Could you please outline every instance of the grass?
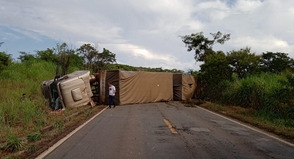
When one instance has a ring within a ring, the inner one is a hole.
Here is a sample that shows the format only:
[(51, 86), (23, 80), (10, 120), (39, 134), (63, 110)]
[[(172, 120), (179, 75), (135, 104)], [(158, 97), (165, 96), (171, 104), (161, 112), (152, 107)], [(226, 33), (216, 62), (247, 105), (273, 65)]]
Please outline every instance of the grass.
[[(35, 62), (13, 63), (5, 70), (0, 73), (0, 80), (1, 84), (0, 91), (0, 158), (35, 158), (35, 155), (45, 150), (50, 146), (95, 114), (100, 111), (104, 107), (96, 107), (91, 109), (87, 106), (76, 108), (68, 108), (60, 113), (52, 112), (47, 102), (42, 96), (40, 85), (43, 81), (54, 78), (55, 72), (55, 67), (52, 63), (36, 61)], [(200, 106), (253, 125), (274, 133), (290, 140), (294, 140), (294, 121), (277, 118), (274, 119), (265, 112), (260, 111), (258, 112), (251, 108), (247, 108), (232, 106), (227, 106), (201, 101), (190, 100), (185, 103), (185, 106), (189, 106), (200, 105)], [(236, 97), (231, 94), (243, 89), (238, 89), (242, 83), (235, 83), (227, 93), (228, 101), (238, 101), (228, 97)], [(248, 87), (247, 97), (251, 97), (251, 89), (263, 84), (263, 81), (257, 83), (255, 82)], [(266, 90), (271, 89), (276, 90), (275, 80), (272, 85), (267, 85), (267, 87), (260, 87)], [(27, 96), (25, 100), (20, 100), (23, 93), (26, 93)], [(270, 77), (269, 80), (278, 79), (279, 81), (280, 76), (277, 78)], [(249, 85), (251, 81), (257, 81), (254, 79), (249, 79)], [(268, 79), (266, 75), (264, 79)], [(260, 93), (256, 92), (257, 96)]]
[[(102, 109), (97, 107), (89, 110), (90, 106), (84, 106), (77, 108), (66, 108), (66, 110), (59, 113), (52, 112), (49, 106), (48, 101), (43, 98), (41, 90), (41, 83), (46, 80), (52, 79), (55, 75), (55, 65), (51, 63), (39, 61), (29, 61), (31, 62), (13, 63), (4, 70), (0, 72), (0, 80), (1, 84), (0, 91), (0, 158), (35, 158), (30, 156), (39, 153), (39, 151), (50, 146), (54, 140), (59, 139), (71, 130)], [(22, 93), (26, 93), (26, 99), (21, 101)], [(74, 114), (77, 115), (69, 119), (68, 117)]]
[(39, 129), (30, 129), (30, 131), (26, 131), (29, 133), (18, 133), (23, 130), (18, 129), (14, 129), (9, 132), (16, 132), (11, 134), (5, 138), (6, 142), (1, 146), (0, 155), (1, 157), (10, 158), (20, 158), (18, 159), (34, 158), (64, 137), (76, 128), (94, 115), (101, 111), (105, 106), (97, 106), (93, 108), (89, 106), (82, 106), (82, 107), (67, 109), (62, 112), (52, 112), (47, 115), (48, 124), (44, 125)]
[[(50, 111), (45, 104), (46, 100), (42, 96), (40, 88), (41, 83), (43, 80), (50, 79), (54, 74), (53, 70), (51, 74), (49, 72), (54, 69), (54, 65), (44, 62), (43, 63), (23, 64), (15, 63), (11, 65), (5, 70), (0, 74), (1, 89), (0, 90), (1, 93), (0, 98), (0, 130), (1, 128), (0, 137), (1, 135), (0, 143), (3, 142), (3, 136), (8, 136), (10, 131), (14, 132), (16, 136), (24, 136), (34, 129), (39, 129), (48, 123), (47, 115)], [(20, 100), (23, 93), (27, 94), (26, 100)]]
[(266, 117), (265, 119), (263, 115), (259, 115), (258, 111), (251, 108), (247, 108), (236, 106), (234, 106), (222, 105), (209, 102), (203, 102), (203, 103), (198, 106), (200, 106), (204, 108), (223, 115), (236, 119), (240, 121), (254, 126), (277, 135), (281, 137), (290, 142), (294, 143), (294, 132), (293, 121), (289, 122), (292, 124), (288, 124), (286, 123), (290, 120), (281, 119), (277, 119), (271, 120), (267, 118)]
[(12, 133), (7, 137), (6, 138), (7, 141), (3, 148), (5, 150), (3, 151), (9, 152), (13, 152), (22, 150), (23, 146), (23, 142), (13, 133)]
[[(222, 96), (223, 97), (221, 102), (225, 105), (236, 105), (248, 108), (253, 108), (257, 110), (263, 109), (268, 111), (266, 113), (272, 114), (271, 118), (276, 118), (287, 117), (289, 118), (294, 117), (294, 109), (292, 109), (294, 103), (293, 102), (294, 88), (291, 83), (292, 79), (287, 76), (291, 75), (292, 78), (292, 73), (285, 72), (280, 74), (263, 74), (251, 76), (243, 79), (237, 79), (228, 84), (226, 89), (223, 91)], [(270, 113), (274, 112), (275, 114)]]
[(34, 132), (36, 133), (29, 134), (27, 135), (27, 139), (29, 142), (33, 142), (37, 141), (41, 139), (41, 133), (39, 132)]

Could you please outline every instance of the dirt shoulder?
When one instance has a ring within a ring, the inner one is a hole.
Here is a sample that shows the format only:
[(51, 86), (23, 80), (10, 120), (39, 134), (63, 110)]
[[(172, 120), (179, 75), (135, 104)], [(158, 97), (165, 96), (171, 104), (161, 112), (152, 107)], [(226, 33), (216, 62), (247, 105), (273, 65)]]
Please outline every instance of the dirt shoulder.
[[(29, 143), (26, 149), (26, 150), (12, 154), (7, 154), (6, 158), (8, 155), (13, 158), (25, 159), (30, 158), (35, 158), (48, 149), (60, 140), (66, 136), (95, 115), (101, 111), (106, 107), (104, 106), (96, 106), (92, 107), (86, 106), (79, 110), (79, 112), (76, 112), (67, 116), (64, 120), (64, 124), (61, 128), (55, 125), (51, 125), (46, 127), (41, 131), (42, 135), (42, 139), (38, 141), (33, 143)], [(56, 116), (59, 113), (63, 113), (61, 112), (56, 112)]]

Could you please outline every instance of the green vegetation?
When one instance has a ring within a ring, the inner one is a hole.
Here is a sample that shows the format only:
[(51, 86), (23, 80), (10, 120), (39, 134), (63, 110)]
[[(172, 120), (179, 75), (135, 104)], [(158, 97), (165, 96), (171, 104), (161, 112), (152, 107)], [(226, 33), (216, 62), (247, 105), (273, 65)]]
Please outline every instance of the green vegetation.
[[(5, 70), (0, 71), (0, 83), (1, 81), (0, 93), (0, 158), (11, 156), (12, 158), (21, 155), (37, 151), (43, 147), (38, 146), (40, 140), (49, 140), (50, 138), (57, 139), (56, 135), (70, 130), (65, 129), (68, 125), (78, 123), (88, 118), (96, 112), (96, 109), (86, 109), (90, 107), (76, 108), (68, 108), (61, 113), (51, 111), (47, 100), (43, 98), (41, 90), (41, 83), (46, 80), (54, 78), (56, 67), (56, 63), (36, 59), (32, 59), (21, 63), (13, 62), (7, 66)], [(85, 109), (83, 111), (86, 115), (78, 118), (80, 120), (73, 119), (65, 121), (65, 118), (73, 114), (78, 114), (81, 110), (79, 109)], [(23, 94), (27, 94), (25, 98), (21, 98)], [(73, 70), (77, 68), (73, 67), (68, 70)], [(46, 146), (43, 143), (42, 146)]]
[(288, 73), (284, 73), (280, 74), (263, 74), (252, 76), (239, 80), (232, 82), (223, 93), (223, 98), (221, 102), (227, 105), (236, 105), (241, 106), (245, 108), (252, 108), (257, 110), (256, 115), (260, 117), (270, 121), (279, 120), (279, 124), (282, 124), (281, 121), (285, 121), (284, 125), (287, 126), (294, 127), (294, 114), (293, 95), (294, 91), (293, 87), (289, 82), (289, 77)]
[[(181, 37), (189, 51), (195, 50), (194, 60), (203, 62), (199, 71), (188, 70), (188, 73), (197, 77), (197, 97), (201, 103), (211, 103), (204, 106), (210, 109), (266, 129), (291, 139), (294, 139), (294, 68), (294, 60), (288, 57), (287, 53), (279, 53), (267, 52), (260, 55), (251, 52), (250, 48), (235, 50), (225, 53), (221, 51), (213, 51), (213, 45), (217, 43), (221, 44), (230, 39), (230, 34), (223, 34), (218, 32), (212, 35), (213, 39), (208, 39), (201, 33), (192, 34)], [(89, 44), (85, 44), (76, 50), (69, 49), (66, 43), (61, 44), (57, 44), (55, 48), (37, 51), (36, 55), (20, 52), (19, 62), (14, 62), (9, 55), (4, 52), (0, 52), (0, 80), (1, 84), (0, 91), (0, 156), (24, 150), (28, 152), (33, 152), (40, 148), (36, 143), (40, 140), (49, 136), (41, 132), (45, 129), (53, 129), (56, 134), (68, 131), (64, 128), (71, 123), (66, 122), (65, 117), (72, 114), (78, 114), (79, 109), (67, 109), (60, 114), (52, 113), (46, 100), (43, 98), (40, 86), (43, 81), (54, 78), (57, 74), (62, 76), (77, 70), (85, 69), (95, 73), (102, 69), (107, 70), (148, 71), (182, 73), (183, 71), (175, 69), (170, 70), (159, 68), (154, 68), (134, 67), (116, 63), (115, 54), (104, 48), (101, 53)], [(81, 118), (85, 119), (93, 113), (93, 110), (84, 110)], [(20, 99), (24, 93), (26, 95), (25, 99)], [(75, 124), (79, 121), (71, 121)]]
[[(202, 100), (209, 101), (217, 105), (210, 104), (209, 108), (215, 111), (222, 112), (221, 106), (224, 110), (229, 104), (233, 111), (237, 106), (245, 109), (240, 113), (228, 113), (232, 116), (244, 119), (249, 117), (257, 121), (250, 120), (250, 123), (262, 122), (271, 124), (271, 129), (275, 129), (277, 134), (279, 128), (285, 130), (289, 129), (293, 131), (294, 127), (294, 60), (287, 56), (288, 54), (279, 52), (275, 53), (271, 52), (262, 53), (261, 56), (251, 52), (250, 48), (235, 50), (225, 53), (221, 51), (214, 51), (212, 47), (217, 43), (223, 44), (227, 40), (229, 40), (229, 34), (222, 35), (220, 32), (212, 35), (213, 39), (209, 40), (200, 33), (182, 36), (182, 40), (187, 46), (189, 51), (195, 50), (195, 61), (202, 61), (201, 70), (195, 73), (198, 79), (198, 91), (197, 97)], [(294, 139), (293, 133), (287, 131), (285, 136), (290, 136)], [(259, 123), (258, 125), (263, 125)]]
[(41, 139), (41, 133), (40, 132), (36, 132), (36, 133), (29, 134), (27, 135), (27, 139), (29, 142), (33, 142), (37, 141)]
[[(126, 65), (116, 64), (115, 54), (104, 48), (103, 52), (99, 52), (90, 45), (86, 44), (77, 49), (76, 51), (68, 48), (67, 44), (57, 44), (55, 48), (37, 51), (35, 55), (20, 51), (19, 62), (13, 61), (10, 56), (4, 52), (0, 52), (0, 83), (1, 81), (0, 93), (0, 158), (11, 156), (12, 158), (18, 155), (18, 152), (33, 153), (44, 146), (40, 147), (38, 144), (43, 140), (58, 139), (55, 134), (62, 134), (68, 132), (70, 126), (75, 127), (76, 124), (88, 118), (100, 109), (85, 109), (88, 107), (78, 108), (68, 108), (61, 113), (52, 111), (49, 106), (48, 101), (43, 98), (41, 90), (41, 85), (43, 81), (53, 79), (57, 74), (62, 75), (70, 73), (76, 70), (86, 69), (92, 72), (96, 72), (102, 69), (111, 70), (116, 70), (118, 69), (132, 71), (140, 71), (138, 70), (151, 71), (182, 72), (179, 70), (164, 70), (160, 68), (152, 68), (134, 67)], [(71, 118), (66, 118), (76, 113), (80, 117)], [(82, 109), (82, 115), (80, 109)]]
[[(0, 129), (1, 129), (0, 133), (1, 139), (0, 143), (4, 143), (7, 142), (3, 149), (7, 151), (14, 151), (22, 149), (22, 142), (20, 142), (19, 138), (26, 136), (33, 131), (39, 130), (51, 123), (48, 123), (48, 118), (49, 110), (45, 100), (43, 98), (41, 93), (40, 86), (41, 82), (48, 79), (51, 79), (54, 74), (55, 66), (51, 63), (43, 61), (39, 62), (33, 61), (35, 62), (14, 63), (10, 64), (6, 69), (0, 72), (1, 91), (0, 92)], [(22, 99), (21, 100), (22, 94), (26, 94), (26, 98)]]
[(7, 141), (4, 147), (4, 150), (9, 152), (13, 152), (22, 150), (23, 146), (23, 143), (21, 141), (15, 134), (12, 133), (7, 136), (9, 137), (6, 137)]

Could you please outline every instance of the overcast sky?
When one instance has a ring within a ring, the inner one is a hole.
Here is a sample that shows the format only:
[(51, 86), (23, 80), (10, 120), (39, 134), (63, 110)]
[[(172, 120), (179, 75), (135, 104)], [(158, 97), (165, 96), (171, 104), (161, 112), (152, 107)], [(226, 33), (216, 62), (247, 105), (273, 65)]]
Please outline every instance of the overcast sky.
[(231, 39), (223, 45), (215, 44), (213, 48), (215, 51), (220, 50), (227, 52), (234, 50), (239, 50), (249, 46), (254, 54), (260, 54), (267, 51), (288, 53), (289, 57), (294, 58), (294, 0), (289, 0), (0, 0), (0, 42), (4, 42), (0, 48), (0, 50), (12, 55), (15, 60), (19, 56), (20, 50), (34, 55), (37, 50), (43, 50), (56, 47), (56, 44), (66, 42), (70, 48), (75, 49), (86, 43), (91, 43), (100, 52), (105, 48), (116, 54), (117, 63), (145, 67), (160, 67), (164, 69), (199, 70), (199, 64), (194, 61), (194, 52), (188, 52), (180, 36), (203, 32), (206, 37), (213, 38), (210, 34), (219, 31), (225, 34), (231, 34)]

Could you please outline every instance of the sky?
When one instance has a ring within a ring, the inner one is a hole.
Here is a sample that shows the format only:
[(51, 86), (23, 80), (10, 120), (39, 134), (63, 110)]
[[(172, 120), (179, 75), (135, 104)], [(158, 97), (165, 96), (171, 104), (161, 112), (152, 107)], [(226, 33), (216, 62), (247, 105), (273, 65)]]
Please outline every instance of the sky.
[(0, 51), (11, 55), (16, 61), (22, 52), (36, 55), (36, 51), (55, 48), (57, 44), (67, 43), (70, 49), (78, 49), (81, 45), (89, 43), (101, 53), (104, 47), (116, 55), (117, 63), (131, 66), (181, 70), (185, 71), (192, 70), (199, 70), (201, 63), (194, 61), (194, 51), (188, 52), (186, 46), (182, 41), (181, 36), (202, 32), (207, 38), (212, 39), (211, 33), (215, 33), (219, 31), (224, 34), (231, 34), (231, 39), (223, 44), (214, 44), (213, 50), (226, 52), (235, 51), (248, 47), (257, 55), (267, 52), (278, 52), (287, 53), (289, 57), (294, 58), (294, 0), (289, 0), (0, 0), (0, 42), (5, 42), (0, 46)]

